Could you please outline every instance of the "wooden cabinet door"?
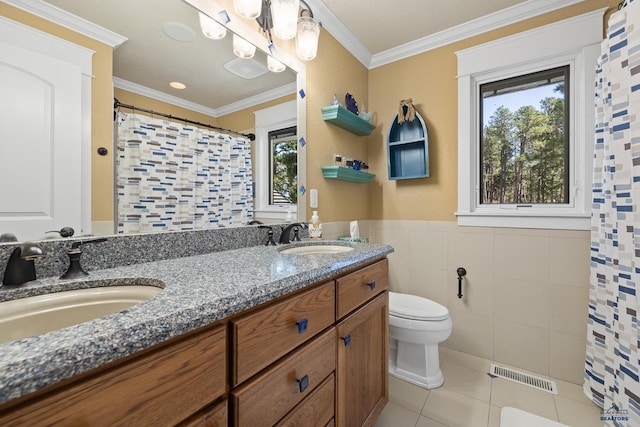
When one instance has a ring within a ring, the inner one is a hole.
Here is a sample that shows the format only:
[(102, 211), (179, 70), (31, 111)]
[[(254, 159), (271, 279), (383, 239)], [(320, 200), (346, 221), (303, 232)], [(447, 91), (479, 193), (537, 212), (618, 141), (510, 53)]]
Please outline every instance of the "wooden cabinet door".
[(68, 386), (32, 399), (24, 404), (0, 413), (0, 426), (167, 426), (176, 424), (215, 401), (225, 393), (226, 363), (226, 329), (224, 325), (212, 328), (118, 365), (77, 381)]
[(226, 427), (228, 424), (228, 416), (227, 399), (195, 415), (186, 421), (179, 424), (179, 427)]
[(338, 349), (336, 379), (337, 385), (336, 426), (349, 427), (367, 425), (372, 425), (388, 400), (388, 293), (384, 292), (338, 324)]

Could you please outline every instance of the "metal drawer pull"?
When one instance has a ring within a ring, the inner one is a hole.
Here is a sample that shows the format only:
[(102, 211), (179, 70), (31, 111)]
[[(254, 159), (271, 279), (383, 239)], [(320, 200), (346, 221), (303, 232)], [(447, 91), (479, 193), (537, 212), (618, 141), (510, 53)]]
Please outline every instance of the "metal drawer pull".
[(301, 334), (307, 331), (308, 321), (307, 319), (301, 319), (300, 321), (296, 322), (296, 323), (298, 327), (298, 333)]
[(308, 387), (309, 383), (308, 375), (305, 375), (300, 379), (295, 380), (297, 381), (299, 386), (299, 390), (301, 393), (304, 392), (307, 387)]
[(350, 344), (351, 338), (350, 334), (349, 334), (344, 337), (342, 337), (340, 338), (344, 341), (344, 345), (347, 346)]
[(377, 281), (373, 280), (368, 283), (365, 284), (370, 287), (371, 290), (374, 290), (376, 286), (376, 282)]

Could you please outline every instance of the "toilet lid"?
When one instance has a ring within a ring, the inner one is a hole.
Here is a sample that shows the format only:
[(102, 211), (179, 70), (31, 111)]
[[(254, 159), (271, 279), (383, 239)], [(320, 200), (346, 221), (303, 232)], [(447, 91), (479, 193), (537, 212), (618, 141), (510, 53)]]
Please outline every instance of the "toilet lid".
[(395, 316), (408, 319), (419, 320), (431, 320), (429, 321), (443, 320), (449, 317), (449, 313), (446, 307), (428, 299), (413, 295), (391, 292), (389, 292), (389, 313)]

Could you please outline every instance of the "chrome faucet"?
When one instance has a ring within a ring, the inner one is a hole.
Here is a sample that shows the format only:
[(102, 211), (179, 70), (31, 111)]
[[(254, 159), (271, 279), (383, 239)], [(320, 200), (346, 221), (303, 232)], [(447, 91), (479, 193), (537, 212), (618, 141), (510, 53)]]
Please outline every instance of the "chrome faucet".
[[(299, 235), (298, 235), (300, 228), (306, 229), (307, 225), (303, 223), (292, 223), (283, 228), (282, 234), (281, 234), (279, 242), (281, 244), (285, 244), (289, 243), (293, 241), (300, 241)], [(291, 233), (293, 230), (294, 236), (292, 240)]]
[(5, 270), (3, 281), (3, 285), (20, 285), (29, 281), (36, 280), (36, 273), (34, 260), (44, 255), (44, 251), (40, 246), (33, 242), (25, 242), (13, 250)]

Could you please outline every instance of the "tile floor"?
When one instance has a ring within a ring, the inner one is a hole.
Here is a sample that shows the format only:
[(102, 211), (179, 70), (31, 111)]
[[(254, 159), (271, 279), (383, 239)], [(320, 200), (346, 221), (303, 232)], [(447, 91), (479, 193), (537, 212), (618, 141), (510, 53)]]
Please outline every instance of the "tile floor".
[(500, 427), (500, 412), (502, 407), (511, 406), (571, 426), (581, 427), (602, 426), (600, 409), (586, 398), (580, 386), (552, 378), (558, 386), (558, 394), (556, 395), (500, 378), (492, 378), (487, 375), (490, 369), (490, 361), (447, 349), (441, 348), (441, 366), (445, 380), (442, 387), (430, 391), (389, 376), (389, 402), (373, 427)]

